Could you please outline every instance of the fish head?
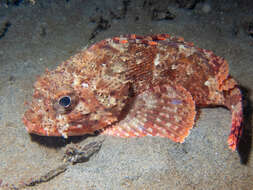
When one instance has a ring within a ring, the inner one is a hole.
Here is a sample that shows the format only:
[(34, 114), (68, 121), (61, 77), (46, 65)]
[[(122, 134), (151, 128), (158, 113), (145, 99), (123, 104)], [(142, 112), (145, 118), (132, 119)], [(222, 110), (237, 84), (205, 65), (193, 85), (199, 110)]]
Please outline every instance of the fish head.
[(31, 102), (27, 103), (29, 107), (25, 113), (23, 119), (27, 132), (44, 136), (62, 136), (66, 138), (69, 136), (77, 136), (87, 134), (92, 134), (96, 131), (114, 123), (118, 118), (119, 113), (124, 106), (128, 91), (128, 87), (127, 86), (119, 88), (114, 93), (110, 93), (110, 88), (105, 90), (103, 88), (99, 89), (99, 85), (103, 84), (100, 78), (92, 77), (87, 77), (83, 74), (65, 69), (64, 65), (53, 71), (48, 71), (37, 79), (34, 85), (34, 90)]

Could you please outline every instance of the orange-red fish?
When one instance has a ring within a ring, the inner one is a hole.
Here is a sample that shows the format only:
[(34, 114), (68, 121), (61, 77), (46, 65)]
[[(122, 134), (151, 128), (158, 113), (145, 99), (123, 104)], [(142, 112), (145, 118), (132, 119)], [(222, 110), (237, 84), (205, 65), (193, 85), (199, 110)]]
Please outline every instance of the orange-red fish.
[(149, 36), (138, 36), (133, 34), (103, 40), (80, 52), (64, 62), (53, 71), (48, 71), (40, 77), (34, 85), (33, 99), (23, 118), (24, 123), (28, 132), (48, 136), (62, 136), (66, 138), (69, 136), (89, 134), (99, 131), (103, 134), (124, 137), (160, 136), (169, 138), (174, 141), (182, 143), (193, 126), (196, 114), (196, 107), (205, 107), (219, 105), (227, 107), (232, 112), (232, 126), (228, 140), (228, 144), (232, 151), (236, 149), (242, 130), (242, 97), (236, 81), (230, 76), (227, 62), (222, 58), (207, 50), (198, 48), (191, 43), (187, 43), (181, 38), (172, 37), (167, 34), (161, 34)]

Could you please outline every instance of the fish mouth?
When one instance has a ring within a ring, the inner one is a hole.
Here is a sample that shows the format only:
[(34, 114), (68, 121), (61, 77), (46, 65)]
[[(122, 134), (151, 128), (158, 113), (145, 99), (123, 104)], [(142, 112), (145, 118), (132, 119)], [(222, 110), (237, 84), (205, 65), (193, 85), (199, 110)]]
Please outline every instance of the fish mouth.
[(27, 132), (31, 134), (34, 134), (42, 136), (63, 136), (64, 138), (68, 138), (68, 136), (81, 136), (87, 134), (92, 134), (95, 132), (93, 131), (87, 131), (87, 127), (81, 126), (83, 127), (81, 127), (74, 125), (71, 126), (67, 129), (61, 132), (60, 132), (56, 129), (48, 131), (49, 130), (45, 130), (45, 128), (41, 126), (41, 124), (37, 122), (34, 123), (29, 120), (25, 115), (22, 120), (23, 120), (23, 122), (26, 127)]
[(31, 134), (34, 134), (42, 136), (61, 136), (63, 135), (59, 133), (58, 130), (50, 131), (50, 132), (46, 130), (38, 123), (34, 123), (30, 121), (24, 116), (23, 118), (23, 122), (26, 127), (27, 132)]

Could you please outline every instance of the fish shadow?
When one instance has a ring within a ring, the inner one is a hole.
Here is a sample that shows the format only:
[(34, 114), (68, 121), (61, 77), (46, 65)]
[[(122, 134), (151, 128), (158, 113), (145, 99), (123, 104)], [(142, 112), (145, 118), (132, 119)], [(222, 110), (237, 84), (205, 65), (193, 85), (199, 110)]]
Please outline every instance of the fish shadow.
[(59, 148), (64, 147), (68, 144), (73, 143), (75, 144), (80, 142), (88, 138), (89, 137), (94, 136), (98, 136), (95, 134), (96, 135), (91, 135), (75, 136), (71, 136), (67, 138), (59, 137), (45, 136), (41, 136), (34, 134), (30, 134), (31, 141), (35, 142), (43, 146), (45, 146), (49, 148), (53, 148), (55, 149)]
[(251, 94), (250, 90), (242, 86), (240, 86), (240, 89), (242, 93), (243, 97), (243, 121), (242, 125), (244, 126), (243, 132), (241, 137), (239, 143), (237, 150), (239, 154), (241, 164), (246, 165), (247, 165), (252, 147), (252, 121), (253, 109), (252, 102), (250, 99), (250, 94)]

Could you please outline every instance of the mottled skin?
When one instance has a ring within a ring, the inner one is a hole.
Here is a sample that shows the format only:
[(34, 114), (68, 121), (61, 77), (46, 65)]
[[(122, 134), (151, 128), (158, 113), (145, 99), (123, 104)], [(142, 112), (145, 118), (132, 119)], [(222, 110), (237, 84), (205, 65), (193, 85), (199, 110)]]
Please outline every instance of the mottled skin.
[[(170, 37), (167, 33), (151, 36), (144, 36), (128, 35), (104, 40), (93, 45), (89, 48), (75, 55), (52, 71), (48, 71), (38, 79), (34, 86), (34, 93), (30, 108), (25, 114), (23, 120), (29, 133), (50, 136), (68, 136), (90, 134), (98, 130), (103, 134), (113, 135), (123, 137), (144, 136), (149, 135), (167, 137), (176, 142), (183, 142), (193, 125), (196, 113), (195, 106), (200, 107), (219, 105), (227, 107), (232, 112), (232, 126), (228, 141), (229, 146), (232, 150), (236, 149), (241, 133), (242, 112), (241, 93), (234, 79), (228, 73), (228, 64), (224, 59), (215, 55), (210, 51), (194, 47), (192, 43), (187, 43), (181, 38)], [(71, 100), (70, 104), (64, 107), (59, 102), (62, 97), (67, 97)]]

